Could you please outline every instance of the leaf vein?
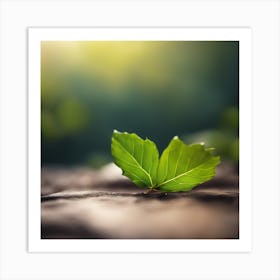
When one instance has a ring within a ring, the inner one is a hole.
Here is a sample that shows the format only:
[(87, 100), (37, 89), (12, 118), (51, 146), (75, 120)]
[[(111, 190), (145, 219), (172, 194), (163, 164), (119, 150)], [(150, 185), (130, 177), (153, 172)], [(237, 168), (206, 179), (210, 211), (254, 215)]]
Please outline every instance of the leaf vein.
[(148, 178), (150, 182), (151, 186), (153, 185), (152, 180), (150, 175), (139, 163), (134, 156), (131, 155), (122, 144), (118, 141), (117, 141), (122, 149), (126, 152), (133, 161), (136, 162), (137, 166), (145, 173)]

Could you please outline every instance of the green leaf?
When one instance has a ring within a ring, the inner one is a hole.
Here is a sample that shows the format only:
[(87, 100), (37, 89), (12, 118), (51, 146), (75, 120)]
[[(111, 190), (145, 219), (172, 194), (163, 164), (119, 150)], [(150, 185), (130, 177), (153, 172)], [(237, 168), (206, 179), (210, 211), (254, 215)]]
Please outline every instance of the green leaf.
[(134, 133), (130, 134), (125, 132), (126, 133), (121, 133), (115, 130), (113, 133), (111, 149), (116, 164), (123, 170), (123, 174), (128, 177), (137, 185), (141, 187), (155, 187), (158, 166), (159, 160), (159, 154), (155, 143), (147, 139), (145, 140), (142, 139)]
[(145, 141), (135, 134), (123, 133), (114, 130), (112, 140), (112, 154), (117, 165), (123, 170), (123, 174), (130, 178), (137, 186), (169, 192), (189, 191), (197, 185), (202, 183), (212, 178), (215, 174), (215, 168), (220, 162), (220, 158), (211, 154), (212, 148), (205, 148), (203, 144), (197, 144), (187, 145), (177, 137), (173, 138), (159, 159), (159, 154), (155, 143), (147, 139)]
[(215, 174), (215, 167), (220, 163), (220, 158), (212, 156), (211, 152), (212, 148), (205, 149), (204, 144), (197, 144), (187, 145), (181, 141), (178, 137), (174, 137), (169, 144), (167, 148), (163, 151), (158, 168), (157, 181), (157, 188), (163, 191), (173, 192), (182, 191), (188, 191), (197, 185), (202, 183), (212, 178)]

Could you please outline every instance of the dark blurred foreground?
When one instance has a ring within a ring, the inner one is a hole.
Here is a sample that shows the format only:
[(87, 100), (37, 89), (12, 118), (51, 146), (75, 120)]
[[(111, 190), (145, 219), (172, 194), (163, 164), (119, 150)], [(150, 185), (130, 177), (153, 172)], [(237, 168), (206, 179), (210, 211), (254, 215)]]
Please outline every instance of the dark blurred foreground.
[(161, 193), (157, 192), (145, 194), (145, 190), (139, 188), (134, 185), (126, 178), (121, 175), (121, 171), (114, 165), (110, 164), (99, 170), (94, 170), (84, 167), (68, 169), (62, 168), (42, 168), (42, 186), (41, 237), (45, 239), (57, 238), (92, 239), (100, 238), (119, 239), (228, 239), (239, 238), (239, 180), (235, 169), (230, 163), (224, 163), (218, 167), (216, 177), (189, 192), (181, 193)]

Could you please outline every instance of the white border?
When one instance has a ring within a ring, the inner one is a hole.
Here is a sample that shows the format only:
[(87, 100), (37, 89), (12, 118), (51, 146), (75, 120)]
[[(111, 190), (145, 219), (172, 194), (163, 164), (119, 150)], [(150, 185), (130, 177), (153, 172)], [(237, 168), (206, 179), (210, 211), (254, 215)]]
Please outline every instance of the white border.
[[(28, 101), (29, 115), (28, 121), (29, 127), (29, 167), (28, 171), (29, 185), (29, 243), (28, 247), (30, 252), (250, 252), (252, 243), (251, 238), (251, 216), (252, 156), (252, 92), (251, 88), (252, 78), (251, 73), (252, 69), (251, 60), (252, 55), (251, 38), (251, 30), (247, 28), (168, 28), (163, 28), (29, 28), (29, 50), (28, 54), (29, 70), (29, 97)], [(41, 42), (49, 40), (72, 41), (124, 40), (135, 41), (149, 40), (188, 41), (239, 41), (240, 70), (240, 143), (240, 239), (222, 240), (146, 240), (108, 240), (104, 239), (68, 240), (40, 239), (40, 228), (41, 224), (40, 215), (40, 170), (41, 166), (40, 149), (40, 55)]]

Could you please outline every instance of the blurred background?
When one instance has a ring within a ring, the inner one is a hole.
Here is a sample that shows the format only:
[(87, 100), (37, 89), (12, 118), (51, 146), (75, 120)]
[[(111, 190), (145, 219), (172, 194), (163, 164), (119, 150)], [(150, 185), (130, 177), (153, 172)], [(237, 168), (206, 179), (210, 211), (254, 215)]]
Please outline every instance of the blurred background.
[(177, 135), (187, 143), (203, 142), (210, 147), (214, 147), (223, 160), (232, 161), (237, 167), (239, 156), (239, 114), (238, 110), (239, 98), (239, 42), (231, 41), (108, 41), (43, 41), (41, 45), (41, 123), (42, 165), (66, 165), (70, 166), (85, 165), (97, 168), (112, 161), (110, 148), (112, 131), (116, 129), (120, 131), (134, 132), (143, 138), (147, 137), (156, 142), (161, 153), (173, 136)]

